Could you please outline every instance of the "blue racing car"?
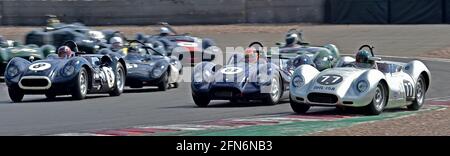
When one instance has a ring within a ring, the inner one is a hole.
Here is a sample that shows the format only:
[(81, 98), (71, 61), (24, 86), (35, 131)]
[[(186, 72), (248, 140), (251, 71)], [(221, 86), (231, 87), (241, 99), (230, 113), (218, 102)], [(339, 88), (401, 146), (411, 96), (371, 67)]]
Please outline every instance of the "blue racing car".
[(130, 42), (130, 47), (128, 47), (128, 54), (124, 58), (127, 62), (126, 66), (128, 71), (126, 85), (132, 88), (141, 88), (144, 86), (158, 86), (158, 90), (164, 91), (171, 87), (171, 84), (173, 84), (173, 88), (178, 88), (178, 83), (182, 77), (182, 65), (180, 62), (183, 56), (180, 53), (179, 57), (169, 56), (162, 46), (161, 48), (162, 43), (157, 44), (158, 40), (151, 43), (153, 44), (147, 43), (145, 44), (139, 41), (135, 40)]
[[(281, 56), (275, 59), (267, 58), (261, 50), (262, 44), (258, 42), (254, 42), (246, 49), (244, 54), (240, 53), (231, 56), (226, 65), (222, 66), (211, 62), (203, 62), (195, 66), (192, 77), (193, 81), (191, 85), (193, 101), (200, 107), (205, 107), (209, 104), (211, 100), (229, 100), (233, 103), (241, 101), (258, 100), (262, 100), (263, 103), (271, 105), (276, 104), (283, 98), (287, 98), (287, 96), (282, 93), (287, 93), (289, 89), (289, 84), (293, 70), (295, 69), (295, 65), (302, 64), (293, 62), (302, 62), (303, 58), (292, 55), (288, 57)], [(272, 54), (272, 58), (276, 55)]]
[(5, 73), (5, 81), (8, 88), (9, 96), (13, 102), (21, 102), (25, 94), (45, 94), (48, 99), (54, 98), (58, 95), (72, 95), (73, 98), (80, 100), (85, 98), (86, 94), (95, 93), (108, 93), (112, 96), (119, 96), (123, 91), (126, 74), (125, 62), (119, 54), (115, 53), (109, 53), (104, 55), (96, 54), (84, 54), (79, 52), (76, 43), (72, 41), (68, 41), (62, 47), (58, 48), (58, 55), (49, 55), (46, 59), (32, 62), (22, 58), (13, 58), (7, 65)]

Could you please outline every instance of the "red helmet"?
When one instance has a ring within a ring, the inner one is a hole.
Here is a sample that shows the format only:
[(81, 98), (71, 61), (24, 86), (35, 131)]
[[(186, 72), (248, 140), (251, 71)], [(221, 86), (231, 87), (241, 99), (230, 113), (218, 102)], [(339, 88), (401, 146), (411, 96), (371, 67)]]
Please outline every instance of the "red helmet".
[(248, 60), (248, 62), (256, 62), (258, 59), (258, 55), (255, 48), (251, 47), (249, 48), (247, 48), (244, 53), (245, 55), (246, 60)]
[(71, 57), (73, 53), (71, 49), (67, 46), (61, 46), (58, 50), (58, 56), (61, 58), (69, 58)]

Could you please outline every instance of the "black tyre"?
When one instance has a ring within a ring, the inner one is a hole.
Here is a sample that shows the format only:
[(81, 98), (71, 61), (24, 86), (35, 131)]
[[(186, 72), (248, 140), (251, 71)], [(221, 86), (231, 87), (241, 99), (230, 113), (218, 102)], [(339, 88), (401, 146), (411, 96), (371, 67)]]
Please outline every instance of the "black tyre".
[(169, 86), (169, 82), (167, 81), (169, 81), (169, 77), (168, 72), (165, 72), (162, 76), (162, 81), (163, 82), (159, 83), (158, 88), (158, 90), (163, 91), (164, 91), (168, 90)]
[(12, 88), (8, 88), (8, 91), (10, 99), (14, 102), (21, 102), (24, 96), (24, 93), (22, 91), (13, 89)]
[(416, 111), (420, 109), (423, 105), (425, 100), (426, 88), (427, 88), (426, 83), (423, 76), (421, 75), (418, 79), (416, 85), (416, 93), (415, 98), (411, 105), (409, 105), (406, 107), (410, 110), (412, 110)]
[(308, 104), (300, 103), (295, 101), (290, 98), (290, 105), (292, 109), (295, 113), (301, 114), (305, 114), (310, 108), (312, 106), (306, 105)]
[(207, 107), (209, 104), (211, 100), (210, 101), (209, 97), (205, 96), (200, 96), (192, 94), (193, 99), (195, 103), (198, 107)]
[(173, 83), (173, 88), (178, 88), (179, 87), (179, 83), (178, 82), (174, 82), (176, 83)]
[(387, 97), (387, 88), (383, 83), (379, 83), (377, 86), (374, 97), (373, 98), (370, 104), (366, 106), (366, 113), (369, 115), (378, 115), (382, 113), (386, 105), (388, 100)]
[(114, 85), (113, 90), (109, 92), (110, 96), (118, 96), (122, 94), (123, 92), (124, 87), (125, 83), (126, 80), (124, 66), (123, 68), (122, 64), (118, 63), (117, 66), (115, 76), (115, 81)]
[(72, 93), (72, 97), (77, 100), (81, 100), (85, 98), (87, 93), (88, 87), (88, 74), (85, 68), (82, 68), (78, 74), (76, 83), (74, 88), (73, 89)]
[(282, 89), (280, 79), (278, 75), (273, 76), (272, 81), (270, 85), (270, 93), (267, 94), (265, 100), (264, 98), (263, 103), (267, 104), (268, 105), (273, 105), (277, 104), (280, 100), (282, 93)]

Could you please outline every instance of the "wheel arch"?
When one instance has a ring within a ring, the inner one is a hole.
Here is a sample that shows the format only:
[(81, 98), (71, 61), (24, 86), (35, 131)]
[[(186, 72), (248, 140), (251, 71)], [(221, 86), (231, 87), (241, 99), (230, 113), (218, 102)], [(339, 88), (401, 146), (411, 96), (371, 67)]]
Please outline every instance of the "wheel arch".
[(426, 92), (429, 88), (430, 84), (430, 78), (429, 74), (425, 71), (423, 71), (423, 73), (422, 71), (420, 75), (422, 75), (425, 80), (426, 86)]
[(387, 106), (389, 101), (390, 95), (390, 87), (385, 79), (380, 79), (379, 84), (380, 82), (383, 86), (384, 84), (384, 86), (386, 90), (386, 99), (385, 103)]
[(124, 76), (128, 75), (127, 74), (127, 69), (125, 61), (123, 58), (120, 58), (118, 61), (122, 66), (124, 70)]
[(85, 69), (88, 73), (87, 76), (88, 74), (88, 83), (89, 81), (88, 85), (88, 89), (91, 89), (92, 87), (93, 78), (92, 75), (93, 77), (93, 72), (89, 65), (85, 64), (84, 63), (81, 67)]

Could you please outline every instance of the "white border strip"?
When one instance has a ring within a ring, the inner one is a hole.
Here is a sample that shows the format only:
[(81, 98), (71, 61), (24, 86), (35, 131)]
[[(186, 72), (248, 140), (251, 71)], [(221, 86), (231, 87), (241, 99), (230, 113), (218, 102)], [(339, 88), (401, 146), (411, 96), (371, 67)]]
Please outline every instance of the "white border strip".
[[(413, 56), (409, 57), (405, 56), (399, 56), (383, 55), (376, 55), (376, 56), (389, 58), (393, 58), (408, 59), (412, 59), (430, 61), (441, 62), (445, 62), (450, 63), (450, 59), (439, 58), (423, 57), (417, 57)], [(348, 56), (352, 56), (355, 54), (341, 54), (343, 55)]]

